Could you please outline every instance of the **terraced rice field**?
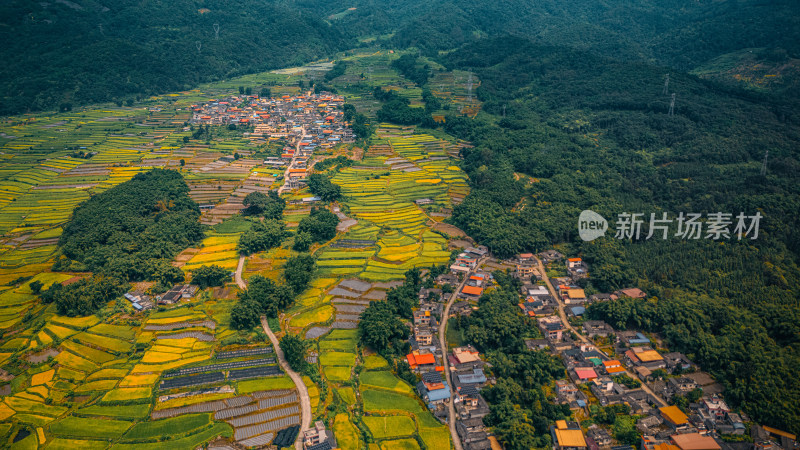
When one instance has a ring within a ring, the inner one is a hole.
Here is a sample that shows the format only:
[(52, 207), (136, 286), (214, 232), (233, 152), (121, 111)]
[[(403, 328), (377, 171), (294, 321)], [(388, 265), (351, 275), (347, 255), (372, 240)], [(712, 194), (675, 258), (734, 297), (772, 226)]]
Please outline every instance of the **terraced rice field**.
[[(22, 371), (14, 371), (10, 394), (0, 398), (0, 435), (8, 435), (23, 426), (36, 431), (18, 445), (49, 448), (152, 448), (162, 435), (171, 434), (171, 440), (158, 442), (158, 448), (195, 448), (218, 436), (228, 436), (244, 445), (267, 445), (279, 429), (299, 421), (294, 383), (286, 376), (235, 380), (226, 373), (218, 382), (159, 390), (170, 371), (268, 357), (264, 353), (218, 359), (221, 352), (239, 350), (237, 331), (228, 328), (235, 290), (229, 289), (217, 299), (208, 291), (188, 305), (136, 315), (131, 310), (115, 311), (113, 301), (101, 317), (72, 318), (56, 316), (53, 308), (39, 303), (29, 285), (35, 280), (48, 285), (75, 280), (80, 274), (50, 272), (63, 228), (77, 204), (154, 167), (174, 168), (185, 175), (193, 199), (204, 206), (202, 222), (212, 226), (200, 246), (185, 251), (173, 262), (190, 277), (194, 268), (215, 264), (234, 271), (237, 263), (236, 242), (249, 225), (238, 217), (245, 194), (277, 188), (279, 172), (265, 169), (253, 154), (260, 148), (251, 139), (231, 138), (184, 142), (193, 133), (182, 126), (190, 117), (190, 105), (234, 91), (242, 83), (279, 83), (271, 88), (275, 94), (296, 94), (299, 75), (273, 73), (252, 75), (184, 92), (147, 99), (133, 108), (101, 106), (57, 114), (28, 115), (0, 119), (0, 239), (0, 330), (6, 337), (0, 343), (0, 367), (17, 358), (29, 362)], [(359, 448), (364, 445), (360, 429), (369, 433), (378, 448), (418, 448), (417, 438), (429, 448), (450, 448), (449, 432), (425, 410), (410, 386), (392, 374), (386, 361), (359, 348), (356, 332), (359, 315), (372, 301), (383, 299), (407, 269), (445, 263), (450, 257), (447, 238), (433, 229), (468, 194), (467, 179), (453, 159), (463, 145), (383, 123), (363, 158), (333, 176), (346, 198), (337, 211), (348, 224), (331, 243), (313, 247), (320, 273), (285, 316), (282, 328), (316, 341), (310, 361), (318, 365), (326, 385), (317, 385), (305, 377), (315, 418), (324, 417), (335, 398), (346, 403), (349, 413), (337, 413), (330, 424), (342, 448)], [(398, 54), (359, 49), (341, 82), (366, 71), (368, 85), (388, 87), (417, 105), (422, 92), (389, 67)], [(281, 247), (248, 258), (244, 278), (257, 274), (276, 277), (291, 251)], [(306, 205), (288, 205), (283, 216), (291, 228), (310, 212)], [(367, 113), (379, 107), (369, 95), (350, 100)], [(351, 412), (355, 404), (368, 413), (362, 420)], [(245, 157), (232, 162), (222, 158), (236, 152)], [(309, 195), (304, 190), (286, 198), (296, 200)], [(258, 338), (253, 332), (243, 338), (253, 341)], [(447, 95), (464, 96), (458, 89)]]

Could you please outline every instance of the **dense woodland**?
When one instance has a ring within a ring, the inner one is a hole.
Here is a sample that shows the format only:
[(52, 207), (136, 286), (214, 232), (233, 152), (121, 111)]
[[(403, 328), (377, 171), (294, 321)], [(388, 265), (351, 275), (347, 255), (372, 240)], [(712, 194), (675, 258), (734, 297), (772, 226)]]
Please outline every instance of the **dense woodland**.
[(94, 196), (76, 208), (59, 241), (64, 257), (56, 262), (54, 269), (67, 270), (77, 270), (84, 269), (132, 281), (151, 280), (167, 284), (184, 280), (183, 272), (170, 264), (174, 257), (182, 250), (195, 244), (203, 238), (203, 227), (199, 222), (200, 211), (197, 205), (188, 195), (189, 189), (180, 173), (172, 170), (155, 169), (136, 175), (130, 180)]
[[(181, 0), (165, 2), (132, 2), (113, 0), (98, 2), (86, 0), (32, 2), (21, 0), (11, 0), (0, 3), (0, 39), (4, 44), (0, 50), (3, 61), (9, 61), (0, 68), (0, 115), (96, 102), (135, 100), (151, 94), (187, 89), (203, 82), (299, 64), (328, 55), (351, 44), (338, 29), (322, 22), (316, 14), (273, 3), (251, 0), (232, 2), (215, 0), (200, 2)], [(214, 29), (214, 23), (219, 24), (218, 39)]]

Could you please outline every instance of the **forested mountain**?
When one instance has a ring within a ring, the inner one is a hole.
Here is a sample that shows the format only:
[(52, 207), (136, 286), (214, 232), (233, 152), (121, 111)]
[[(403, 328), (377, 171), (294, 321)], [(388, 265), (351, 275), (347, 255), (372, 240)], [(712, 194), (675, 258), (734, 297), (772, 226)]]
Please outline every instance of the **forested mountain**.
[[(0, 115), (54, 107), (67, 103), (77, 104), (134, 98), (149, 94), (189, 88), (200, 82), (295, 65), (328, 55), (350, 43), (335, 28), (300, 10), (258, 0), (230, 2), (217, 0), (201, 1), (184, 0), (132, 2), (117, 0), (61, 0), (37, 2), (11, 0), (0, 3), (0, 57), (5, 62), (0, 69)], [(219, 24), (218, 40), (214, 28), (214, 23)]]
[[(0, 70), (0, 115), (98, 101), (122, 101), (149, 94), (189, 88), (200, 82), (293, 65), (329, 55), (355, 44), (355, 37), (385, 34), (393, 36), (378, 40), (385, 46), (403, 48), (413, 46), (430, 55), (487, 37), (509, 34), (531, 39), (540, 44), (566, 46), (626, 60), (647, 60), (684, 70), (691, 70), (723, 54), (753, 47), (782, 50), (790, 57), (800, 57), (800, 8), (794, 0), (759, 1), (755, 0), (700, 1), (690, 0), (612, 0), (608, 2), (547, 0), (532, 2), (521, 0), (410, 0), (401, 2), (382, 0), (303, 0), (291, 2), (247, 0), (236, 2), (187, 0), (134, 2), (115, 0), (58, 0), (38, 2), (11, 0), (0, 4), (0, 55), (6, 63)], [(219, 24), (218, 39), (213, 24)]]
[(758, 0), (699, 1), (691, 0), (616, 0), (601, 2), (589, 0), (544, 0), (535, 2), (519, 0), (441, 0), (437, 1), (415, 0), (399, 2), (380, 0), (365, 0), (352, 3), (357, 9), (338, 20), (350, 28), (370, 33), (396, 31), (391, 43), (400, 46), (418, 46), (424, 51), (444, 50), (487, 36), (506, 34), (529, 38), (538, 43), (584, 49), (615, 58), (650, 60), (687, 70), (722, 54), (750, 47), (782, 48), (797, 56), (800, 51), (800, 30), (796, 25), (800, 16), (800, 6), (792, 0), (780, 0), (765, 2)]
[[(662, 93), (664, 73), (661, 67), (606, 59), (582, 51), (540, 46), (520, 39), (485, 40), (442, 58), (449, 68), (473, 68), (482, 83), (477, 93), (487, 114), (472, 120), (449, 117), (445, 128), (477, 145), (463, 154), (474, 191), (454, 210), (453, 221), (502, 257), (526, 250), (538, 251), (564, 241), (590, 264), (589, 292), (606, 292), (634, 284), (651, 294), (650, 300), (592, 308), (589, 313), (620, 327), (631, 327), (663, 333), (672, 349), (686, 352), (727, 386), (726, 398), (752, 414), (756, 420), (798, 431), (800, 387), (791, 374), (800, 364), (800, 223), (796, 212), (800, 209), (800, 119), (790, 104), (744, 95), (690, 75), (673, 74), (669, 90), (676, 93), (675, 115), (668, 115), (669, 96)], [(577, 237), (577, 217), (586, 208), (607, 217), (613, 230), (618, 213), (652, 213), (729, 213), (763, 214), (758, 239), (689, 240), (674, 236), (674, 222), (667, 239), (620, 240), (612, 235), (587, 243)], [(770, 155), (765, 176), (760, 173), (766, 149)]]

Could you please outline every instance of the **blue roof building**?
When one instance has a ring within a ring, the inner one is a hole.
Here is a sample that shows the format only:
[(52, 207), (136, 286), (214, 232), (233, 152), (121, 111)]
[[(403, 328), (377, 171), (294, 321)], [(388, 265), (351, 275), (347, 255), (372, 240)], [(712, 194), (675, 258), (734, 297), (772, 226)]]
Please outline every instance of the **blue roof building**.
[(486, 383), (487, 379), (482, 369), (478, 368), (473, 369), (473, 373), (467, 374), (460, 374), (456, 376), (460, 385), (475, 384)]
[(420, 382), (417, 384), (417, 388), (421, 396), (430, 407), (445, 400), (450, 399), (451, 393), (448, 383), (446, 381), (442, 382), (443, 388), (440, 389), (428, 390), (424, 382)]

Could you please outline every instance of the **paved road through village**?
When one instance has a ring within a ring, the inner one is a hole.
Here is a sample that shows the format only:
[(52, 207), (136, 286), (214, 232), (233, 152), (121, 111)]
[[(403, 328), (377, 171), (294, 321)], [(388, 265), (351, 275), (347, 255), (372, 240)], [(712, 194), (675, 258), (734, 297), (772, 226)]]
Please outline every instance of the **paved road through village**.
[[(443, 312), (439, 329), (439, 340), (443, 355), (443, 363), (445, 371), (446, 380), (452, 392), (451, 398), (448, 407), (448, 423), (453, 443), (455, 450), (463, 450), (460, 439), (457, 432), (456, 425), (456, 417), (453, 399), (454, 399), (456, 394), (453, 390), (453, 384), (451, 379), (451, 375), (447, 358), (446, 329), (448, 321), (449, 311), (452, 305), (457, 298), (459, 293), (469, 279), (469, 275), (465, 277), (461, 284), (455, 289), (447, 303)], [(476, 262), (476, 267), (479, 267), (483, 260), (483, 257)]]
[[(542, 279), (545, 283), (551, 295), (556, 299), (558, 306), (558, 312), (561, 320), (564, 326), (573, 333), (583, 342), (589, 345), (596, 347), (591, 341), (572, 326), (567, 319), (563, 302), (556, 292), (546, 273), (544, 266), (540, 259), (537, 257), (536, 259)], [(654, 398), (663, 406), (667, 406), (667, 404), (662, 397), (653, 391), (643, 382), (641, 386), (642, 389)], [(637, 376), (623, 366), (628, 376), (637, 380)], [(611, 359), (607, 354), (598, 348), (597, 350), (602, 353), (608, 358)]]

